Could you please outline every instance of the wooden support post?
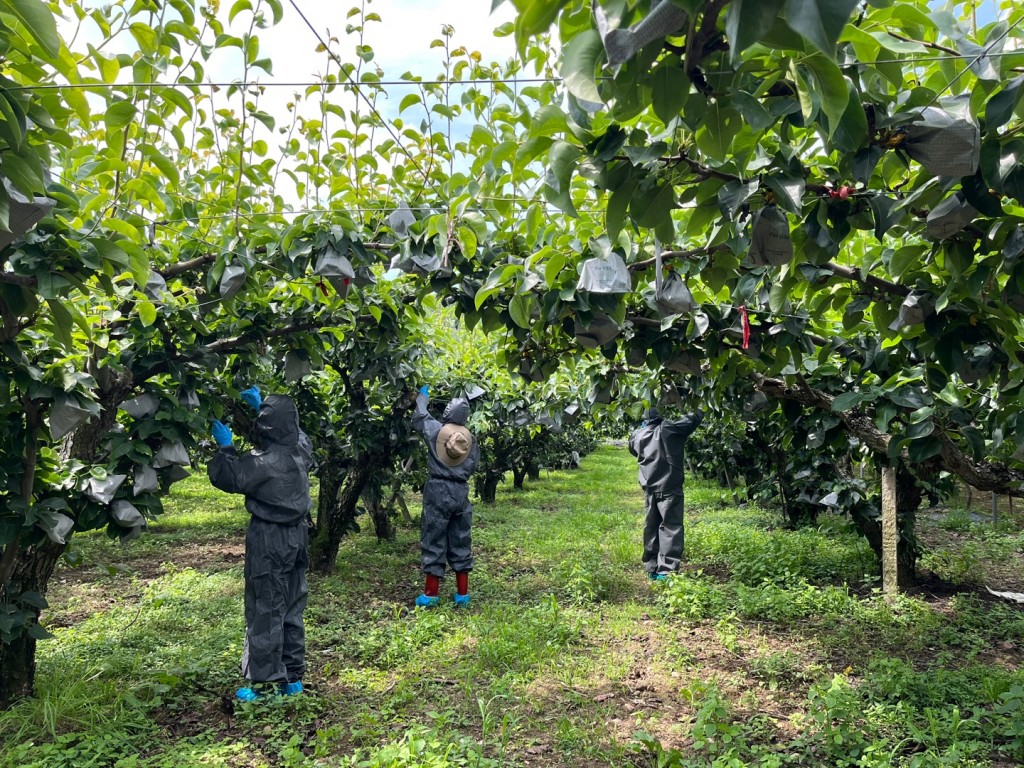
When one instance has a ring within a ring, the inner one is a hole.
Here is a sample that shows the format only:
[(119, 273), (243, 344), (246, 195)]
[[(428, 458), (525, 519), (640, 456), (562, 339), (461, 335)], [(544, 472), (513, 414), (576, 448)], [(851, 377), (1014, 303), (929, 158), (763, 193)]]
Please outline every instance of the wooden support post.
[(730, 492), (733, 498), (734, 504), (738, 505), (740, 504), (740, 500), (737, 494), (726, 465), (723, 462), (723, 469)]
[(894, 467), (881, 467), (882, 489), (882, 579), (883, 593), (887, 596), (892, 596), (898, 594), (900, 590), (898, 578), (898, 562), (897, 558), (899, 537), (897, 521), (896, 488), (896, 473)]
[(992, 522), (993, 527), (997, 527), (999, 519), (997, 503), (997, 496), (995, 492), (992, 492), (991, 504)]

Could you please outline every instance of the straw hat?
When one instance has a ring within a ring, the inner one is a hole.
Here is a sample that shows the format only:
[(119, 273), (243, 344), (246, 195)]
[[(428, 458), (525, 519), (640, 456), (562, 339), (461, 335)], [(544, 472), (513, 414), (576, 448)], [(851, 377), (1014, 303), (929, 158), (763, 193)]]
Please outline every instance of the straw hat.
[(438, 460), (443, 464), (449, 467), (455, 467), (461, 465), (468, 456), (474, 439), (468, 429), (463, 426), (451, 423), (445, 423), (438, 433), (435, 445), (435, 450)]

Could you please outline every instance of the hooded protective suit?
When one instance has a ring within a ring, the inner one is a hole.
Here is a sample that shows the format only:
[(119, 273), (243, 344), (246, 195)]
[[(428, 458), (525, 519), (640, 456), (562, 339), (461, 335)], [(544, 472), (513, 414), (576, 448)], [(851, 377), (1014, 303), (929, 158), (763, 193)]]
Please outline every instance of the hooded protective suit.
[(297, 410), (291, 398), (272, 394), (264, 399), (256, 420), (259, 449), (241, 456), (230, 446), (221, 448), (209, 463), (208, 472), (212, 484), (224, 492), (245, 494), (245, 507), (252, 515), (246, 536), (245, 575), (246, 638), (242, 661), (242, 674), (252, 682), (293, 682), (301, 680), (305, 671), (305, 650), (303, 616), (307, 598), (306, 572), (308, 565), (308, 515), (312, 505), (308, 477), (312, 454), (312, 444), (299, 427)]
[(703, 415), (698, 411), (678, 421), (663, 421), (655, 408), (650, 408), (647, 413), (645, 424), (630, 435), (629, 452), (637, 458), (639, 482), (646, 492), (646, 518), (644, 534), (643, 564), (649, 574), (667, 574), (677, 570), (683, 554), (684, 542), (683, 516), (684, 504), (683, 484), (684, 480), (684, 444), (687, 438), (701, 423)]
[(419, 394), (412, 420), (413, 426), (423, 437), (428, 449), (428, 478), (423, 491), (423, 514), (421, 520), (421, 555), (423, 572), (443, 579), (446, 562), (455, 572), (467, 572), (473, 569), (473, 558), (471, 550), (471, 527), (473, 507), (469, 500), (468, 480), (479, 461), (480, 449), (474, 437), (464, 458), (454, 466), (439, 457), (437, 437), (445, 424), (464, 425), (469, 415), (469, 402), (460, 398), (453, 399), (446, 408), (440, 422), (427, 412), (428, 396)]

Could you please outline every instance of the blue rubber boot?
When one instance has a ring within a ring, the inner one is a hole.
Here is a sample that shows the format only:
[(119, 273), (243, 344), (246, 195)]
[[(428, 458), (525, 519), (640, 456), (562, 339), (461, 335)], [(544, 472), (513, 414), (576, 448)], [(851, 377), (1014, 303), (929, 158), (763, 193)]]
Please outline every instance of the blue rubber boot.
[(669, 578), (669, 574), (658, 573), (653, 576), (654, 580), (659, 581), (664, 581)]
[(267, 694), (261, 690), (256, 689), (252, 687), (244, 687), (237, 690), (236, 695), (237, 699), (243, 702), (253, 702), (258, 699), (266, 697)]
[(470, 604), (471, 599), (469, 594), (461, 595), (456, 593), (453, 597), (454, 599), (454, 604), (456, 608), (468, 608)]
[(287, 683), (281, 684), (280, 689), (280, 696), (290, 696), (303, 693), (303, 685), (301, 681), (296, 681)]
[(647, 573), (647, 577), (648, 579), (653, 581), (657, 579), (658, 578), (658, 574), (657, 573), (652, 571), (648, 571)]
[(439, 598), (438, 596), (429, 596), (422, 594), (415, 599), (415, 606), (423, 608), (431, 608), (437, 605)]

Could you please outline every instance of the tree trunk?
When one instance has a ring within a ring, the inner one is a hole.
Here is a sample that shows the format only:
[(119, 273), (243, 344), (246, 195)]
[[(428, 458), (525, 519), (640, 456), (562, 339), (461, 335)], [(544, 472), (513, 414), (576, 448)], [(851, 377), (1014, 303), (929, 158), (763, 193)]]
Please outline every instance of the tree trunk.
[[(19, 547), (14, 553), (10, 579), (5, 587), (0, 583), (0, 601), (10, 600), (25, 592), (34, 592), (45, 597), (50, 579), (66, 546), (46, 539), (39, 544)], [(100, 417), (80, 427), (65, 442), (66, 455), (88, 463), (95, 461), (101, 447), (102, 439), (115, 423), (118, 405), (132, 389), (131, 375), (127, 373), (116, 379), (100, 393)], [(0, 708), (6, 708), (19, 699), (34, 694), (36, 639), (23, 632), (8, 645), (0, 644)], [(32, 504), (37, 449), (35, 430), (41, 417), (33, 401), (25, 400), (27, 432), (31, 443), (26, 446), (22, 480), (23, 498)], [(38, 621), (38, 613), (33, 620)]]
[[(5, 709), (21, 698), (33, 695), (35, 678), (35, 661), (36, 639), (23, 632), (8, 645), (0, 644), (0, 709)], [(16, 595), (26, 592), (35, 592), (45, 596), (50, 578), (65, 547), (46, 539), (40, 544), (22, 549), (19, 553), (10, 582), (9, 594)]]
[(372, 453), (363, 453), (351, 467), (339, 484), (335, 503), (321, 503), (318, 508), (317, 527), (317, 534), (310, 543), (310, 567), (314, 572), (323, 573), (333, 572), (341, 540), (349, 531), (358, 530), (355, 520), (358, 501), (373, 471)]
[(524, 466), (514, 466), (513, 469), (514, 488), (522, 490), (526, 476), (526, 470)]
[(498, 485), (503, 477), (503, 473), (484, 472), (482, 475), (478, 475), (474, 482), (476, 491), (482, 502), (487, 503), (493, 503), (496, 498), (496, 490)]
[(916, 562), (921, 549), (916, 534), (916, 515), (924, 496), (924, 491), (917, 483), (915, 478), (902, 462), (897, 465), (896, 480), (896, 503), (900, 544), (897, 561), (898, 565), (897, 579), (899, 584), (909, 586), (914, 585), (916, 578)]
[(362, 500), (374, 525), (375, 531), (378, 541), (394, 541), (396, 537), (396, 531), (390, 509), (384, 505), (381, 490), (376, 482), (371, 479), (365, 486), (362, 493)]
[[(310, 567), (314, 572), (329, 573), (334, 570), (341, 540), (347, 533), (359, 530), (356, 520), (356, 511), (359, 499), (376, 471), (391, 464), (391, 447), (385, 442), (361, 453), (347, 466), (345, 476), (341, 478), (340, 462), (330, 455), (325, 464), (336, 465), (325, 469), (328, 486), (325, 491), (321, 477), (321, 491), (322, 497), (318, 506), (317, 531), (310, 544)], [(390, 416), (392, 423), (398, 423), (415, 406), (416, 394), (413, 389), (399, 396), (392, 404)], [(344, 368), (336, 368), (346, 384), (354, 408), (365, 407), (365, 392), (361, 382), (350, 382)], [(382, 530), (378, 527), (378, 538)]]
[(528, 479), (532, 481), (536, 481), (540, 479), (540, 467), (538, 463), (530, 461), (526, 465), (526, 471)]

